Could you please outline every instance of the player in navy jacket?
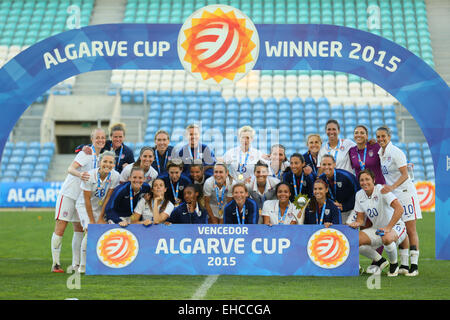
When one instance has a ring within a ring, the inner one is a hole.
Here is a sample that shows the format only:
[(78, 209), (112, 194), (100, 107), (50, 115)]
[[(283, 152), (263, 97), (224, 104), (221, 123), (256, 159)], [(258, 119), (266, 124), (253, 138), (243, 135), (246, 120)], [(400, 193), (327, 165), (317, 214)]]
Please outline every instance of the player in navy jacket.
[(321, 179), (317, 179), (314, 184), (314, 195), (311, 199), (309, 204), (305, 210), (304, 224), (321, 224), (327, 227), (333, 224), (341, 224), (341, 215), (339, 210), (334, 203), (335, 202), (326, 196), (329, 190), (328, 185), (325, 181)]
[(167, 170), (167, 166), (168, 162), (172, 159), (173, 146), (169, 146), (170, 138), (169, 133), (164, 130), (158, 130), (155, 134), (155, 147), (153, 147), (155, 154), (155, 159), (152, 164), (152, 166), (158, 173), (159, 177), (163, 177), (168, 175)]
[(213, 175), (213, 167), (216, 162), (215, 156), (213, 152), (210, 147), (204, 144), (199, 144), (200, 133), (200, 129), (198, 125), (192, 124), (186, 128), (186, 132), (187, 136), (189, 142), (180, 149), (178, 156), (182, 161), (184, 165), (183, 170), (183, 174), (189, 178), (190, 172), (190, 167), (194, 162), (194, 160), (201, 160), (204, 167), (204, 171), (206, 175), (211, 176)]
[(258, 206), (256, 202), (250, 198), (249, 199), (249, 194), (245, 184), (239, 183), (232, 186), (232, 192), (233, 200), (226, 204), (224, 211), (224, 224), (258, 224), (259, 216)]
[(183, 191), (185, 187), (192, 183), (190, 179), (181, 174), (183, 169), (183, 165), (179, 159), (174, 159), (176, 160), (171, 160), (167, 166), (168, 175), (163, 174), (162, 176), (157, 176), (164, 181), (167, 190), (165, 196), (167, 199), (173, 203), (175, 207), (181, 204), (184, 200)]
[(184, 188), (183, 192), (185, 201), (175, 208), (170, 215), (170, 217), (165, 221), (175, 224), (207, 224), (208, 213), (207, 213), (206, 209), (202, 208), (198, 202), (200, 191), (198, 190), (196, 185), (190, 184)]
[(328, 185), (328, 190), (330, 197), (341, 212), (342, 222), (346, 223), (348, 218), (352, 213), (354, 208), (356, 192), (361, 189), (355, 177), (352, 173), (342, 169), (336, 169), (336, 164), (333, 156), (327, 154), (322, 157), (321, 167), (324, 173), (318, 177), (325, 181)]
[(313, 195), (313, 187), (314, 181), (316, 177), (314, 173), (306, 174), (303, 170), (306, 164), (304, 157), (298, 153), (294, 153), (290, 158), (290, 170), (286, 171), (283, 175), (283, 181), (291, 185), (293, 192), (289, 201), (293, 202), (295, 198), (298, 194), (306, 194), (310, 199)]
[(149, 184), (145, 183), (144, 170), (138, 167), (134, 167), (131, 171), (129, 181), (115, 188), (105, 208), (106, 218), (107, 221), (125, 226), (131, 223), (131, 217), (136, 206), (143, 194), (150, 192), (151, 188)]

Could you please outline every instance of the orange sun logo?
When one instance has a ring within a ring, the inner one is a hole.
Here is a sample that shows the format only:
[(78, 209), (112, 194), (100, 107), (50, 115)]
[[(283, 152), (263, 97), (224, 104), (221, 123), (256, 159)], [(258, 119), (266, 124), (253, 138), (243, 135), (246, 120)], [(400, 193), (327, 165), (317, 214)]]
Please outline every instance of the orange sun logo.
[(240, 11), (232, 7), (223, 5), (211, 5), (196, 11), (186, 21), (181, 28), (178, 39), (178, 54), (183, 67), (197, 79), (212, 85), (224, 85), (233, 83), (244, 77), (255, 65), (259, 51), (259, 40), (256, 28), (250, 19)]
[(314, 233), (310, 238), (308, 242), (308, 254), (310, 258), (317, 266), (328, 269), (336, 268), (345, 262), (349, 254), (349, 241), (343, 233), (335, 229), (329, 228), (324, 228)]
[(97, 243), (97, 255), (101, 262), (107, 266), (114, 268), (121, 268), (126, 266), (133, 262), (137, 255), (138, 251), (138, 242), (135, 236), (130, 232), (128, 230), (116, 228), (105, 232), (99, 239)]

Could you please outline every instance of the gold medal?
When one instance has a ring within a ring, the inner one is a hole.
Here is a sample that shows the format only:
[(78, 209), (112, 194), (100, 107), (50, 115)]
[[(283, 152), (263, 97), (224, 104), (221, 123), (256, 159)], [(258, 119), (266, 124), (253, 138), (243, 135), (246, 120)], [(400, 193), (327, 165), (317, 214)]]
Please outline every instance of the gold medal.
[(238, 175), (238, 180), (243, 180), (244, 178), (245, 177), (241, 174)]
[(223, 210), (221, 209), (220, 208), (218, 213), (221, 218), (223, 215)]
[(259, 215), (263, 214), (262, 213), (262, 209), (260, 207), (259, 209)]
[(103, 204), (103, 199), (99, 200), (98, 204), (100, 205), (98, 206), (102, 206)]

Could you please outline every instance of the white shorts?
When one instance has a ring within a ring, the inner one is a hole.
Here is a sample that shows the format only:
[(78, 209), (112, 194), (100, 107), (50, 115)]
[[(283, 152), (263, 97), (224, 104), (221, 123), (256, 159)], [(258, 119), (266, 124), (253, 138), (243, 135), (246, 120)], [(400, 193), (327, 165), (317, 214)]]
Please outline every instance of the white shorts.
[(394, 191), (395, 196), (398, 198), (400, 202), (403, 207), (404, 211), (401, 219), (405, 222), (409, 221), (414, 220), (422, 219), (422, 215), (419, 201), (416, 189), (415, 189), (414, 185), (410, 184), (412, 186), (399, 188)]
[[(80, 220), (82, 226), (85, 231), (88, 227), (89, 222), (90, 223), (89, 217), (85, 206), (76, 206), (76, 209), (78, 213)], [(96, 222), (99, 218), (101, 213), (101, 209), (99, 210), (93, 210), (94, 219)]]
[(71, 222), (79, 222), (80, 220), (75, 206), (76, 200), (75, 200), (63, 195), (58, 195), (58, 196), (55, 209), (55, 220), (61, 220)]
[(349, 210), (351, 211), (341, 212), (341, 223), (344, 224), (349, 224), (356, 220), (357, 216), (357, 213), (353, 210)]
[[(383, 245), (381, 236), (376, 234), (376, 232), (377, 228), (372, 227), (364, 229), (360, 231), (363, 232), (368, 236), (371, 241), (371, 246), (378, 248), (379, 247)], [(392, 231), (396, 233), (398, 237), (398, 239), (396, 242), (397, 246), (404, 241), (407, 235), (405, 223), (401, 220), (399, 220), (396, 225), (392, 228)]]

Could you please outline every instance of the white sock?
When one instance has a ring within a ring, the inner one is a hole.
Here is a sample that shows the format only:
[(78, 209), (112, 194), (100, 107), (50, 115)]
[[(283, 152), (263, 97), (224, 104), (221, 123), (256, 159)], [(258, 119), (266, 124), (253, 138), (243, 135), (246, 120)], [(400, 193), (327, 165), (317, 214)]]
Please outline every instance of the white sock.
[(405, 266), (409, 266), (409, 249), (399, 249), (400, 263), (400, 264)]
[(397, 262), (397, 257), (398, 259), (397, 252), (397, 247), (395, 242), (393, 242), (388, 245), (384, 245), (384, 248), (388, 257), (389, 262), (392, 264), (398, 263)]
[(419, 254), (419, 250), (410, 250), (410, 256), (411, 264), (415, 264), (418, 265)]
[(83, 239), (81, 243), (81, 250), (80, 265), (86, 266), (86, 258), (87, 240), (87, 233), (86, 233), (83, 238)]
[(81, 244), (84, 234), (83, 232), (75, 232), (73, 233), (72, 244), (72, 266), (75, 266), (80, 264)]
[(372, 261), (379, 261), (382, 257), (372, 246), (368, 245), (363, 245), (359, 247), (359, 253), (364, 256), (368, 258)]
[(51, 243), (51, 248), (53, 263), (53, 265), (57, 264), (60, 265), (60, 255), (62, 243), (62, 236), (59, 236), (54, 233), (52, 234)]

